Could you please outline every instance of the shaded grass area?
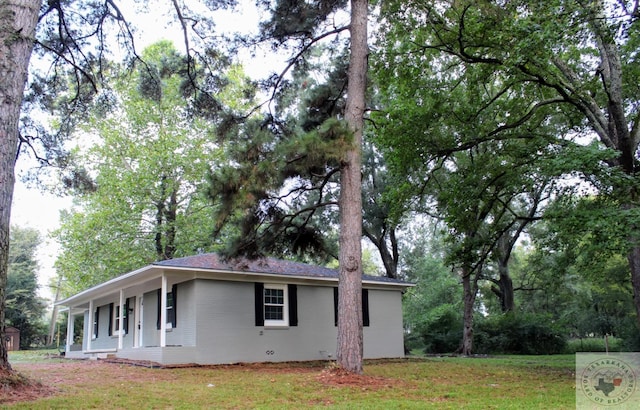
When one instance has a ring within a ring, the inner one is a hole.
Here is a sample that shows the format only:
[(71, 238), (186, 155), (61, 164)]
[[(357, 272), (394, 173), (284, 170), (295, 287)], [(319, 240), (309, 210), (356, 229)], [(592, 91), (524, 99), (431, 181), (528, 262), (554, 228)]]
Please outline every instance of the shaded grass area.
[(25, 375), (58, 389), (55, 395), (34, 401), (18, 403), (5, 407), (34, 409), (139, 408), (171, 408), (180, 409), (203, 408), (235, 409), (239, 408), (266, 409), (332, 408), (345, 409), (421, 409), (426, 408), (449, 409), (575, 409), (574, 355), (561, 356), (506, 356), (483, 358), (435, 357), (365, 362), (365, 376), (358, 378), (341, 379), (333, 376), (327, 363), (290, 363), (217, 366), (165, 369), (154, 369), (95, 361), (62, 361), (50, 359), (12, 362), (14, 367)]

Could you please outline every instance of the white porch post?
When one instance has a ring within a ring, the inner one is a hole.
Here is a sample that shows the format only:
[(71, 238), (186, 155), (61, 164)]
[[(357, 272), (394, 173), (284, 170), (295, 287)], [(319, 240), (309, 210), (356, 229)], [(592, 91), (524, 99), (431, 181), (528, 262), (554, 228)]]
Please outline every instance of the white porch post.
[(67, 328), (67, 341), (65, 351), (67, 352), (71, 351), (71, 345), (73, 344), (74, 326), (74, 317), (72, 308), (70, 306), (69, 310)]
[(87, 340), (86, 349), (90, 351), (93, 338), (95, 337), (94, 328), (94, 301), (90, 299), (89, 303), (88, 322), (87, 331), (88, 337), (86, 338)]
[(162, 278), (161, 288), (160, 319), (160, 347), (166, 347), (166, 322), (167, 320), (166, 315), (167, 297), (166, 299), (167, 289), (167, 279), (163, 271)]
[(124, 323), (123, 321), (124, 315), (124, 294), (123, 289), (120, 289), (119, 294), (119, 308), (118, 310), (119, 314), (118, 321), (119, 325), (118, 342), (118, 350), (122, 350), (123, 348)]

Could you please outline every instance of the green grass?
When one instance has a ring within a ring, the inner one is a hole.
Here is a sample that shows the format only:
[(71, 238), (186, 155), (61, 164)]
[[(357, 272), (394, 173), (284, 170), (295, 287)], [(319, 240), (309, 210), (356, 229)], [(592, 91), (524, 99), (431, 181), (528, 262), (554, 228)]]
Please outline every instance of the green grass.
[(73, 374), (63, 374), (66, 362), (48, 366), (50, 359), (41, 358), (42, 364), (37, 364), (34, 356), (11, 354), (10, 359), (15, 368), (31, 378), (38, 378), (44, 382), (57, 379), (58, 394), (51, 397), (6, 407), (37, 409), (133, 408), (188, 409), (206, 408), (227, 409), (275, 409), (325, 408), (350, 409), (575, 409), (574, 355), (548, 356), (500, 356), (488, 358), (434, 357), (403, 360), (369, 361), (365, 363), (365, 375), (378, 382), (378, 386), (363, 385), (351, 386), (328, 384), (322, 380), (327, 364), (272, 364), (261, 366), (246, 365), (171, 369), (154, 369), (89, 361)]
[(41, 363), (45, 361), (50, 363), (53, 361), (63, 361), (66, 359), (58, 358), (60, 352), (55, 349), (42, 349), (38, 350), (29, 350), (11, 351), (8, 353), (10, 362), (11, 364), (34, 363)]

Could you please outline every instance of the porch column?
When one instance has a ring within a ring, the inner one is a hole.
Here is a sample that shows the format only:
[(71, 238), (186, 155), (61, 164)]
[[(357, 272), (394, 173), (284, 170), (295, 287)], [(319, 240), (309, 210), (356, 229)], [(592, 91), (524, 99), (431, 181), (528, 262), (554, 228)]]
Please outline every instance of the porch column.
[(124, 317), (124, 294), (123, 289), (120, 289), (119, 294), (119, 307), (118, 311), (119, 313), (118, 321), (119, 325), (118, 340), (118, 350), (122, 350), (123, 348), (124, 325), (123, 319)]
[(163, 271), (162, 277), (161, 286), (160, 321), (160, 347), (166, 347), (166, 324), (167, 320), (166, 316), (167, 296), (166, 298), (167, 292), (167, 279)]
[(67, 326), (67, 341), (65, 351), (67, 352), (71, 351), (71, 345), (73, 344), (74, 326), (74, 318), (73, 311), (71, 307), (69, 307), (68, 321)]
[(86, 343), (86, 348), (89, 352), (91, 350), (91, 346), (93, 338), (95, 337), (94, 320), (94, 301), (90, 299), (89, 304), (88, 320), (87, 329), (88, 337), (86, 338), (87, 342)]

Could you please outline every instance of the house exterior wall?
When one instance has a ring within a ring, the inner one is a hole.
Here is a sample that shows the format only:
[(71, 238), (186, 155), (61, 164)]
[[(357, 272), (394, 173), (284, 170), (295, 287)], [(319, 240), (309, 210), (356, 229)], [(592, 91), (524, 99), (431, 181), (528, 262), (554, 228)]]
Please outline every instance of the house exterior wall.
[[(97, 350), (114, 349), (118, 347), (118, 333), (113, 329), (110, 336), (109, 331), (110, 326), (113, 327), (113, 315), (115, 315), (115, 307), (119, 302), (119, 297), (113, 296), (113, 301), (108, 303), (96, 303), (98, 314), (98, 333), (96, 338), (94, 338), (94, 324), (96, 307), (94, 308), (93, 317), (89, 318), (89, 310), (85, 311), (84, 315), (83, 334), (86, 335), (91, 338), (91, 344), (89, 349), (87, 336), (84, 337), (82, 347), (83, 350)], [(129, 316), (128, 332), (123, 335), (123, 348), (133, 347), (134, 343), (135, 316), (132, 311)], [(129, 297), (130, 309), (134, 309), (136, 302), (136, 297)], [(113, 313), (110, 312), (110, 304), (113, 303), (114, 307)], [(122, 323), (120, 328), (123, 329)]]
[[(93, 324), (90, 320), (88, 310), (84, 314), (84, 336), (82, 357), (93, 357), (114, 354), (118, 357), (139, 360), (145, 360), (166, 364), (219, 364), (245, 362), (266, 362), (318, 360), (334, 360), (337, 341), (337, 328), (334, 315), (334, 290), (337, 284), (297, 284), (297, 326), (256, 326), (256, 288), (254, 282), (232, 281), (199, 278), (177, 283), (176, 294), (176, 327), (167, 329), (164, 348), (160, 342), (160, 332), (157, 328), (158, 312), (158, 289), (138, 289), (130, 299), (130, 308), (140, 309), (136, 299), (142, 295), (142, 312), (130, 313), (128, 334), (123, 335), (123, 349), (118, 349), (118, 335), (109, 336), (109, 305), (111, 298), (117, 306), (116, 294), (102, 298), (94, 304), (100, 306), (98, 337), (92, 340), (89, 348), (87, 340), (93, 333)], [(402, 314), (402, 295), (400, 290), (368, 289), (369, 325), (364, 327), (364, 358), (404, 357)], [(137, 348), (135, 341), (137, 324), (135, 318), (140, 318), (141, 345)], [(168, 291), (179, 277), (167, 277)], [(260, 281), (264, 284), (285, 284), (281, 282)]]
[(160, 347), (160, 334), (157, 328), (157, 307), (158, 303), (157, 294), (157, 289), (152, 290), (143, 294), (142, 330), (142, 345), (145, 347)]
[(248, 282), (226, 282), (202, 280), (197, 283), (196, 299), (198, 315), (198, 353), (197, 362), (204, 364), (246, 362), (309, 360), (326, 359), (334, 356), (337, 332), (333, 318), (333, 291), (331, 287), (298, 286), (297, 299), (299, 325), (280, 328), (260, 326), (255, 326), (254, 283)]
[(369, 289), (369, 308), (370, 326), (364, 327), (363, 333), (364, 341), (364, 346), (363, 353), (365, 358), (392, 358), (404, 356), (404, 331), (402, 319), (402, 294), (398, 291), (379, 290)]
[[(334, 321), (333, 286), (297, 286), (298, 325), (281, 328), (260, 326), (255, 326), (254, 284), (245, 282), (223, 282), (198, 279), (195, 294), (195, 309), (198, 313), (197, 326), (197, 352), (194, 361), (201, 364), (212, 364), (242, 362), (319, 360), (335, 358), (337, 331)], [(400, 291), (369, 290), (370, 326), (364, 328), (364, 358), (404, 357), (401, 295)]]
[[(194, 302), (195, 292), (195, 280), (183, 282), (177, 284), (176, 311), (177, 316), (176, 321), (176, 329), (167, 329), (166, 340), (166, 346), (195, 346), (196, 342), (196, 319), (197, 315), (196, 306)], [(160, 331), (157, 327), (158, 319), (158, 288), (152, 291), (144, 293), (143, 298), (144, 302), (143, 309), (143, 346), (148, 347), (153, 347), (160, 346)], [(167, 287), (170, 289), (172, 284)]]
[(195, 280), (188, 281), (177, 284), (176, 328), (167, 331), (166, 342), (167, 346), (196, 346), (196, 329), (197, 313), (196, 306), (194, 302), (195, 294)]

